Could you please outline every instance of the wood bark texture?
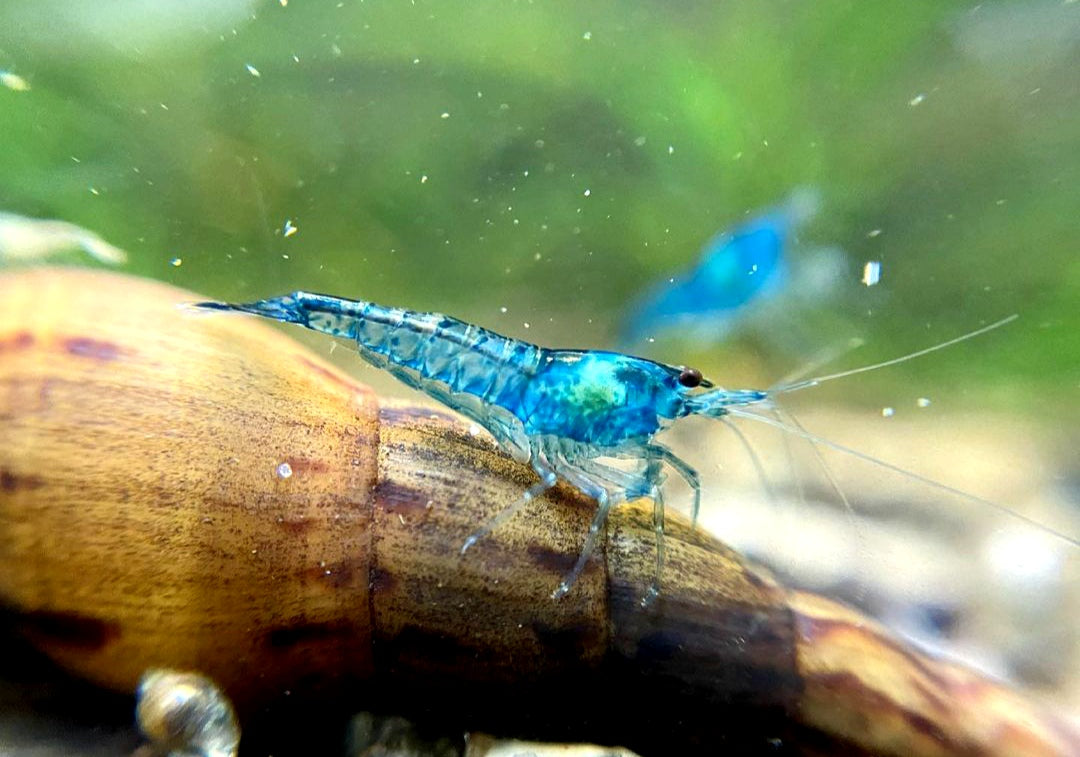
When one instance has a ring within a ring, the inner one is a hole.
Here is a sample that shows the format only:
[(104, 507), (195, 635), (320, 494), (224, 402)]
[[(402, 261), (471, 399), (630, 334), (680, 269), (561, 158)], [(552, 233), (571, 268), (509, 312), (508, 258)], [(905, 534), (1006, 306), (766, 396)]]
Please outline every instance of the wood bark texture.
[(104, 687), (131, 692), (146, 668), (198, 669), (218, 682), (248, 719), (283, 699), (364, 703), (443, 716), (465, 728), (622, 744), (646, 755), (777, 752), (919, 755), (1078, 755), (1080, 741), (1066, 720), (1004, 685), (909, 649), (877, 624), (825, 598), (788, 591), (724, 544), (670, 516), (664, 594), (647, 610), (638, 603), (655, 567), (650, 502), (616, 508), (597, 552), (571, 594), (557, 602), (549, 596), (580, 550), (594, 503), (561, 484), (462, 556), (463, 540), (531, 484), (535, 476), (447, 411), (421, 402), (384, 401), (273, 327), (246, 317), (196, 316), (176, 306), (202, 297), (149, 280), (74, 269), (35, 269), (0, 275), (0, 600), (10, 622), (63, 667)]

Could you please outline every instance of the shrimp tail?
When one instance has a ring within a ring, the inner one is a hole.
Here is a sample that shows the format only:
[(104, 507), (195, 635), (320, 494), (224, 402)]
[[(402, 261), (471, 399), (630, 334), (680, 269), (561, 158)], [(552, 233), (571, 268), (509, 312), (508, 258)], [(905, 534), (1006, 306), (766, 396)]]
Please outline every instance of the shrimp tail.
[(296, 323), (307, 326), (307, 314), (292, 295), (241, 304), (234, 304), (216, 301), (207, 301), (194, 303), (190, 306), (196, 309), (239, 312), (257, 315), (288, 323)]

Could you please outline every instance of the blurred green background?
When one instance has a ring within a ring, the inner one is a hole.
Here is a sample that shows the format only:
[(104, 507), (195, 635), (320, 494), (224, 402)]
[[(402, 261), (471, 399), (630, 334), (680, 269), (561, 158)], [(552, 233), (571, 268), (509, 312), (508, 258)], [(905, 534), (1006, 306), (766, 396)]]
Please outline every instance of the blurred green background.
[[(978, 341), (905, 366), (822, 387), (820, 394), (912, 407), (917, 396), (952, 397), (964, 408), (1012, 409), (1074, 422), (1080, 413), (1080, 3), (852, 2), (848, 1), (612, 2), (209, 0), (86, 3), (69, 0), (6, 0), (0, 8), (0, 68), (25, 78), (29, 91), (0, 88), (0, 210), (78, 223), (131, 253), (126, 269), (224, 298), (254, 298), (305, 288), (456, 315), (511, 335), (558, 346), (608, 347), (624, 303), (644, 288), (686, 266), (712, 234), (804, 185), (818, 188), (824, 205), (803, 238), (844, 248), (850, 260), (850, 296), (822, 301), (802, 318), (807, 343), (801, 355), (778, 354), (754, 336), (716, 347), (659, 340), (652, 355), (675, 363), (694, 362), (723, 383), (770, 382), (849, 333), (867, 337), (868, 345), (842, 365), (860, 364), (914, 350), (1017, 311), (1021, 321)], [(858, 282), (865, 260), (883, 261), (883, 281), (870, 291)]]

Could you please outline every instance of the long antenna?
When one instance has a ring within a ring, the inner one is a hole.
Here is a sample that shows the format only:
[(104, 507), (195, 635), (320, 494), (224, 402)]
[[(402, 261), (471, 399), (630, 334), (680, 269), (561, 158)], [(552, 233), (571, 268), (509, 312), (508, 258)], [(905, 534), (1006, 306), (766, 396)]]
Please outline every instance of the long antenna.
[(852, 456), (891, 471), (907, 476), (912, 479), (965, 499), (985, 505), (1005, 514), (1012, 516), (1080, 548), (1080, 540), (1067, 535), (1004, 505), (972, 494), (905, 469), (901, 467), (811, 433), (800, 427), (795, 427), (774, 418), (760, 415), (749, 411), (727, 408), (728, 413), (736, 417), (757, 421), (782, 430), (812, 442)]
[(901, 363), (951, 346), (994, 330), (1014, 321), (1019, 318), (1019, 314), (1013, 314), (998, 321), (976, 330), (924, 349), (906, 355), (870, 365), (804, 380), (789, 384), (776, 386), (768, 391), (772, 394), (787, 393), (816, 386), (829, 381), (871, 371)]

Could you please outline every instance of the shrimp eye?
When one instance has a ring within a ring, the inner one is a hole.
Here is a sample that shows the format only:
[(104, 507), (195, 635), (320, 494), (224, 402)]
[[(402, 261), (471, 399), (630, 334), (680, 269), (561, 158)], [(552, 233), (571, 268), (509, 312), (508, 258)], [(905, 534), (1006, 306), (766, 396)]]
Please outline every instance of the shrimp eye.
[(679, 385), (689, 388), (693, 388), (697, 387), (702, 383), (703, 379), (701, 372), (692, 368), (684, 368), (681, 372), (678, 378)]

